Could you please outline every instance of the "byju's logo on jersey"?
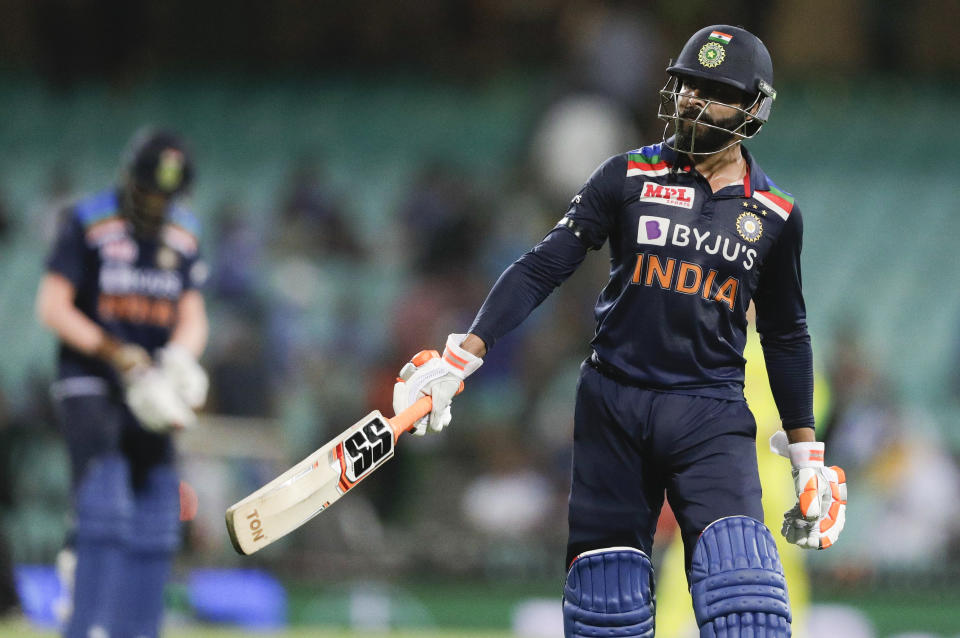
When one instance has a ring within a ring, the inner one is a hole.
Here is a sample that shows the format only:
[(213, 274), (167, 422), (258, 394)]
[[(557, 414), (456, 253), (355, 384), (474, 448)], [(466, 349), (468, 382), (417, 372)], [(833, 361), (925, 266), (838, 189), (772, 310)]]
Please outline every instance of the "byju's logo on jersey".
[(691, 187), (667, 186), (653, 182), (644, 182), (640, 201), (647, 201), (690, 209), (692, 208), (695, 196), (695, 189)]
[(639, 221), (637, 243), (662, 246), (666, 244), (670, 222), (667, 218), (652, 216), (640, 216)]
[(121, 237), (107, 241), (100, 246), (100, 253), (102, 261), (108, 261), (132, 264), (137, 259), (139, 252), (138, 245), (131, 239), (124, 237)]

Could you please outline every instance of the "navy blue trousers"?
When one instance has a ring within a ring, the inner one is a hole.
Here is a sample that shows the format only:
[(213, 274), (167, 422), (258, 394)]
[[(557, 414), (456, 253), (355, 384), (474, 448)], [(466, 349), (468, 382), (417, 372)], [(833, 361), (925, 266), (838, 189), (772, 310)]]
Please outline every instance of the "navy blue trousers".
[(666, 496), (676, 516), (684, 543), (687, 568), (699, 535), (708, 524), (725, 516), (744, 515), (763, 521), (755, 442), (756, 422), (745, 401), (733, 401), (650, 390), (625, 385), (597, 371), (587, 362), (582, 366), (576, 399), (572, 480), (569, 504), (569, 534), (566, 565), (583, 551), (614, 546), (635, 547), (651, 555), (656, 524)]
[(159, 635), (163, 609), (163, 590), (179, 540), (179, 495), (171, 436), (144, 431), (116, 393), (93, 377), (61, 382), (55, 391), (60, 420), (71, 457), (74, 482), (74, 527), (71, 541), (77, 558), (72, 615), (63, 630), (65, 638), (87, 638), (92, 635), (154, 638)]
[(60, 406), (62, 429), (71, 458), (74, 484), (79, 484), (92, 460), (107, 454), (120, 454), (129, 460), (134, 488), (141, 486), (145, 474), (154, 466), (171, 464), (175, 458), (171, 437), (150, 432), (140, 428), (127, 407), (120, 402), (102, 397), (67, 398)]

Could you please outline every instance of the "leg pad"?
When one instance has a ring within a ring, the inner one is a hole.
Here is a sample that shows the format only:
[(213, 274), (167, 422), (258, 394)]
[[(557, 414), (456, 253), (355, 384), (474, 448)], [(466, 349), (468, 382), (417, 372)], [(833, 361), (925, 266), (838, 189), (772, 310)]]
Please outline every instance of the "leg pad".
[(632, 548), (619, 547), (596, 550), (582, 554), (575, 559), (567, 575), (563, 604), (565, 638), (652, 638), (654, 634), (654, 619), (653, 570), (649, 558), (642, 551)]
[(720, 519), (708, 526), (701, 535), (694, 550), (690, 573), (691, 593), (695, 614), (702, 638), (737, 638), (743, 637), (790, 638), (791, 615), (785, 580), (774, 540), (769, 530), (757, 520), (742, 515)]

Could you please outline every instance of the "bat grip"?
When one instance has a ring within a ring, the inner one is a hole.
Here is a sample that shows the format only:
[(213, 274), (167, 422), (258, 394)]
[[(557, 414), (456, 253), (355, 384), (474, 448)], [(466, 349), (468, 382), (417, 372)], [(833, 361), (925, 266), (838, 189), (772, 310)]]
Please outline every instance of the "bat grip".
[[(412, 429), (414, 425), (417, 421), (431, 412), (432, 408), (432, 398), (429, 396), (423, 396), (403, 411), (388, 420), (393, 430), (395, 443), (399, 439), (400, 435)], [(463, 391), (464, 384), (461, 382), (457, 394)]]

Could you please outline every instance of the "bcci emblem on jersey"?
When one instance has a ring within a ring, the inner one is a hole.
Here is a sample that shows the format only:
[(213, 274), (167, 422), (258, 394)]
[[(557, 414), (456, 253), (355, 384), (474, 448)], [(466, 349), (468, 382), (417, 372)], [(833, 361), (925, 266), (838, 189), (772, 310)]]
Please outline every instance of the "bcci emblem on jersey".
[(750, 242), (754, 242), (758, 241), (762, 234), (763, 230), (762, 222), (758, 216), (750, 212), (743, 212), (737, 219), (736, 223), (737, 231), (742, 238)]

